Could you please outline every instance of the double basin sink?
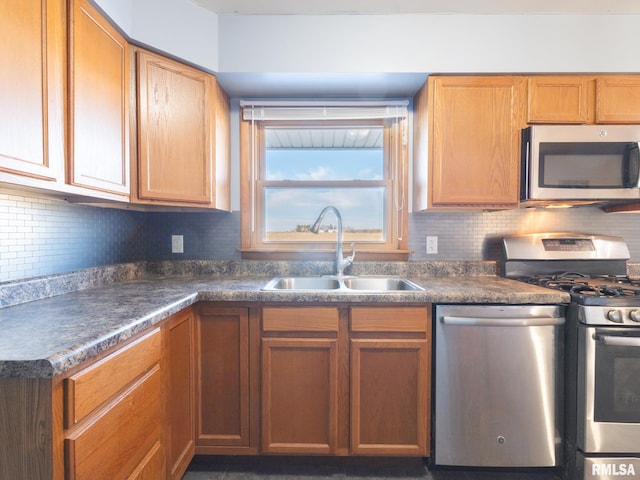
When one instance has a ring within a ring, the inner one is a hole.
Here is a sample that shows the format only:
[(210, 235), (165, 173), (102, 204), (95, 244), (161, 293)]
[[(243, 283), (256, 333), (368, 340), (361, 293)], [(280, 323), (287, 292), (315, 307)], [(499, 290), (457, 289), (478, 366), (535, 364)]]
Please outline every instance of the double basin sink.
[(347, 292), (367, 292), (371, 293), (376, 292), (390, 292), (423, 291), (424, 289), (418, 285), (404, 278), (398, 277), (367, 277), (347, 276), (343, 277), (331, 276), (283, 276), (272, 279), (262, 289), (266, 291), (322, 291), (329, 292), (333, 291), (342, 293)]

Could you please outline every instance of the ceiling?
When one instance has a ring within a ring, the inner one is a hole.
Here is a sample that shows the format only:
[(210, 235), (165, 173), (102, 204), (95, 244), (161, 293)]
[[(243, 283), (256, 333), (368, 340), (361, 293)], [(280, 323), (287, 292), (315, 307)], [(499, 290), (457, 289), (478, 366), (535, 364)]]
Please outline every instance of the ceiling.
[(320, 15), (343, 14), (640, 14), (640, 1), (636, 0), (191, 0), (196, 4), (200, 5), (220, 15)]

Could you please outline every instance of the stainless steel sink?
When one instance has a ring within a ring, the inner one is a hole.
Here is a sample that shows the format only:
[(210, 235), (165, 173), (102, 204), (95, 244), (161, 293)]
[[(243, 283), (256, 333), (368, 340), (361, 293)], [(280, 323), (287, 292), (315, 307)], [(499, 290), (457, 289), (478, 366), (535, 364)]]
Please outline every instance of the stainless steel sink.
[(392, 291), (420, 291), (425, 289), (408, 280), (403, 278), (391, 277), (357, 277), (344, 279), (344, 285), (347, 289), (362, 291), (381, 291), (385, 292)]
[(329, 276), (291, 276), (289, 277), (277, 277), (269, 281), (262, 290), (269, 291), (332, 291), (344, 293), (347, 292), (378, 292), (424, 291), (424, 289), (418, 285), (406, 279), (398, 277), (350, 277), (340, 278)]
[(299, 276), (301, 277), (278, 277), (271, 280), (262, 290), (335, 290), (340, 288), (341, 286), (340, 282), (336, 279), (328, 277)]

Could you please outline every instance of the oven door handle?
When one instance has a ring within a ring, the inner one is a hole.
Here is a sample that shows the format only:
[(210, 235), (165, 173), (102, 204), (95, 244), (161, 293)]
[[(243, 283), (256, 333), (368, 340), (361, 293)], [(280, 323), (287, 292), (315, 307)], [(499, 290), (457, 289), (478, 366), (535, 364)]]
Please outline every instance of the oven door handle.
[(535, 317), (513, 318), (491, 318), (483, 317), (479, 318), (467, 317), (461, 317), (446, 316), (442, 317), (442, 324), (456, 326), (487, 326), (510, 327), (550, 326), (565, 324), (565, 317)]
[(633, 347), (640, 347), (640, 337), (627, 337), (606, 335), (602, 335), (594, 334), (593, 337), (596, 341), (604, 345), (610, 346)]

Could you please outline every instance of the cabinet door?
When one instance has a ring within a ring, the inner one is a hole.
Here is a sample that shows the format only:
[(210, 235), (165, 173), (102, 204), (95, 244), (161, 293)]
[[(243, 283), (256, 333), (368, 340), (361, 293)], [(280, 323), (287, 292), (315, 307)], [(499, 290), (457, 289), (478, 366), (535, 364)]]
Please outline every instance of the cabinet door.
[(165, 359), (167, 382), (166, 392), (167, 400), (167, 433), (166, 438), (168, 471), (171, 479), (181, 479), (194, 454), (195, 446), (195, 402), (194, 398), (195, 384), (195, 353), (194, 349), (195, 329), (193, 312), (190, 308), (177, 314), (169, 320), (165, 327)]
[(333, 306), (285, 307), (263, 307), (262, 315), (262, 451), (272, 453), (293, 453), (332, 454), (347, 447), (337, 440), (342, 437), (339, 422), (343, 421), (348, 407), (341, 407), (341, 401), (348, 386), (342, 384), (341, 378), (347, 379), (346, 372), (338, 373), (341, 360), (339, 353), (340, 310)]
[(262, 338), (262, 451), (269, 453), (295, 453), (328, 454), (336, 452), (338, 428), (338, 352), (336, 339), (312, 338)]
[(0, 72), (0, 151), (0, 171), (20, 174), (49, 181), (64, 181), (64, 129), (65, 55), (66, 43), (65, 0), (0, 1)]
[(351, 452), (355, 454), (406, 455), (426, 456), (429, 452), (430, 420), (430, 379), (431, 305), (416, 307), (353, 307), (350, 314), (351, 358), (350, 376), (351, 380)]
[(430, 170), (432, 191), (432, 206), (452, 207), (505, 208), (517, 205), (519, 197), (520, 129), (524, 125), (522, 109), (523, 78), (510, 76), (485, 76), (481, 77), (430, 77), (428, 85), (432, 93), (430, 142), (431, 146)]
[(580, 124), (589, 123), (591, 116), (594, 81), (592, 77), (584, 76), (534, 76), (528, 78), (528, 98), (527, 119), (528, 123), (555, 124)]
[(196, 399), (197, 407), (196, 432), (196, 453), (200, 454), (225, 452), (230, 453), (255, 453), (257, 441), (257, 378), (258, 344), (259, 336), (255, 331), (257, 324), (250, 309), (243, 307), (223, 307), (204, 304), (198, 307), (197, 338), (197, 363)]
[(613, 76), (598, 78), (596, 81), (596, 123), (630, 123), (635, 124), (640, 123), (640, 75), (611, 75)]
[(428, 345), (426, 340), (416, 339), (354, 339), (351, 343), (351, 453), (362, 454), (399, 455), (426, 455), (428, 451), (429, 394)]
[(138, 167), (138, 197), (143, 200), (199, 204), (212, 205), (212, 165), (215, 149), (212, 120), (212, 82), (216, 81), (213, 76), (185, 65), (145, 51), (138, 51), (138, 146), (139, 150)]
[(103, 191), (129, 195), (130, 158), (129, 149), (129, 47), (124, 37), (91, 6), (87, 0), (74, 0), (70, 18), (69, 39), (70, 43), (69, 74), (69, 142), (69, 183)]

